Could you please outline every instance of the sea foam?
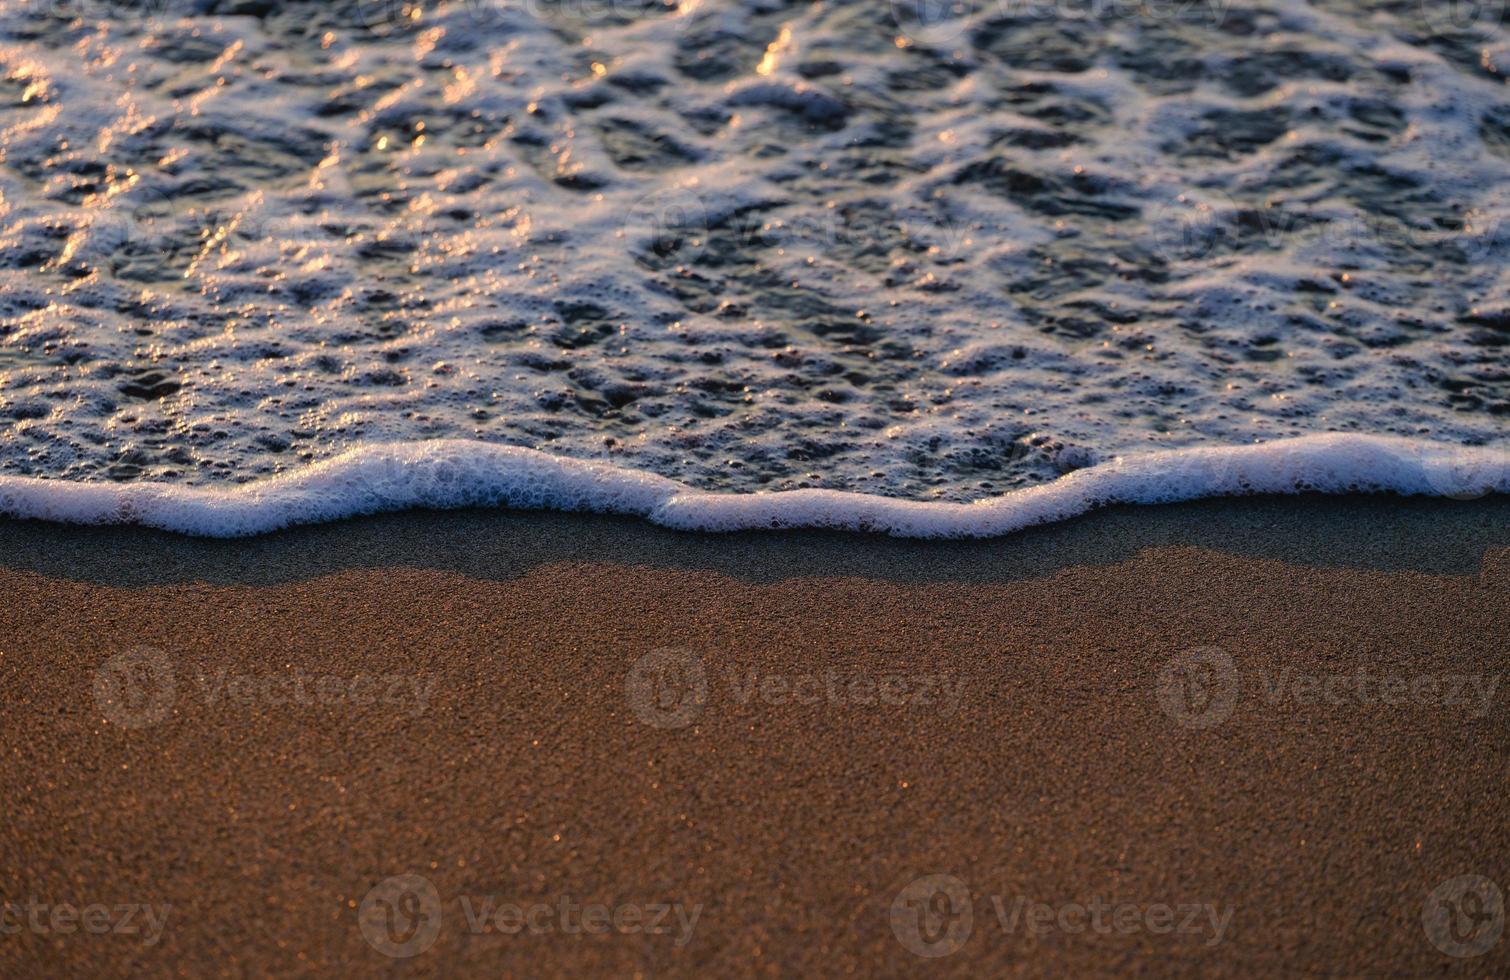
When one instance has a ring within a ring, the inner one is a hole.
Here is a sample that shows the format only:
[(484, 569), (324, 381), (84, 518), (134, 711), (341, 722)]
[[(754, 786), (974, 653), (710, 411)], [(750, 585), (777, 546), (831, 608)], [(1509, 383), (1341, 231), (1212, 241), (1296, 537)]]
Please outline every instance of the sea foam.
[[(1367, 0), (1133, 3), (691, 0), (258, 2), (0, 2), (0, 474), (81, 483), (263, 488), (271, 523), (286, 520), (282, 494), (368, 466), (349, 449), (454, 438), (610, 462), (720, 494), (820, 490), (976, 505), (962, 514), (811, 494), (717, 498), (670, 492), (659, 519), (675, 522), (831, 521), (957, 527), (1076, 510), (1082, 497), (1186, 494), (1103, 465), (1145, 453), (1259, 444), (1333, 431), (1501, 447), (1510, 434), (1510, 113), (1504, 96), (1510, 32), (1488, 6)], [(539, 492), (571, 498), (595, 470), (487, 455), (465, 465), (478, 500)], [(383, 491), (310, 491), (312, 515), (425, 502), (405, 483)], [(148, 510), (196, 498), (146, 486), (124, 505)], [(88, 507), (116, 508), (117, 489), (78, 490)]]
[(1330, 433), (1246, 446), (1155, 452), (1116, 458), (1042, 485), (968, 503), (910, 500), (831, 490), (725, 493), (701, 491), (661, 476), (606, 464), (558, 457), (530, 449), (462, 440), (442, 440), (363, 447), (287, 475), (223, 490), (158, 483), (101, 484), (0, 476), (0, 515), (68, 523), (137, 525), (205, 537), (246, 537), (292, 526), (415, 508), (503, 507), (629, 515), (680, 530), (723, 532), (756, 529), (830, 528), (916, 538), (988, 537), (1070, 518), (1106, 505), (1168, 503), (1208, 497), (1251, 494), (1381, 492), (1463, 498), (1510, 491), (1510, 450), (1454, 446), (1392, 437)]

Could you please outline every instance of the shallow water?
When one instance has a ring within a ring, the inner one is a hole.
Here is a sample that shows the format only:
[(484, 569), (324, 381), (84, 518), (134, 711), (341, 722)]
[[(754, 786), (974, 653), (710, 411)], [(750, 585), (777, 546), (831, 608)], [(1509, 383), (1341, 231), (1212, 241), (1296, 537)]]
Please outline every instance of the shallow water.
[(1345, 431), (1503, 448), (1510, 430), (1510, 104), (1504, 89), (1510, 38), (1495, 3), (998, 0), (797, 3), (772, 0), (469, 0), (436, 5), (190, 0), (10, 0), (0, 6), (0, 474), (222, 488), (381, 443), (470, 438), (653, 473), (701, 490), (828, 488), (923, 500), (965, 501), (1028, 486), (1125, 454)]

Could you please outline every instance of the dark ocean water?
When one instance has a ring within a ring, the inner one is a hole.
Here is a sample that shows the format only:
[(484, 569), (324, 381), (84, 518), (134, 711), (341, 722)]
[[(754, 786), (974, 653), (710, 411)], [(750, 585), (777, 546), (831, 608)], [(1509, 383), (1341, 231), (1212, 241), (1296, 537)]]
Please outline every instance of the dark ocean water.
[(1132, 452), (1246, 444), (1325, 431), (1391, 435), (1440, 444), (1505, 446), (1510, 408), (1510, 106), (1504, 83), (1510, 44), (1501, 4), (1389, 2), (802, 2), (727, 0), (407, 4), (57, 0), (0, 5), (0, 475), (204, 486), (239, 484), (375, 444), (465, 438), (615, 464), (715, 491), (829, 487), (920, 500), (992, 497)]

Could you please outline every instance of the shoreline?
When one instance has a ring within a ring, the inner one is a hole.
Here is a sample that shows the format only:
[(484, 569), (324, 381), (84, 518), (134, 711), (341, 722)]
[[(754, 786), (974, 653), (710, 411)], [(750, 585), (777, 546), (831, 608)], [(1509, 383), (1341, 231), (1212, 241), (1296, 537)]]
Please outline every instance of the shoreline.
[[(11, 818), (0, 840), (0, 893), (20, 931), (0, 938), (0, 972), (308, 974), (353, 968), (438, 975), (483, 969), (508, 974), (1070, 973), (1488, 975), (1510, 965), (1510, 939), (1448, 929), (1426, 913), (1489, 881), (1510, 891), (1510, 652), (1510, 500), (1440, 501), (1386, 497), (1283, 497), (1118, 508), (992, 540), (935, 543), (831, 532), (681, 533), (627, 518), (493, 511), (400, 513), (222, 542), (146, 530), (0, 521), (0, 695), (9, 711), (0, 788)], [(120, 932), (119, 906), (135, 906), (136, 932)]]
[[(1185, 546), (1280, 562), (1464, 575), (1478, 569), (1488, 546), (1510, 543), (1510, 494), (1465, 500), (1373, 494), (1338, 495), (1311, 493), (1215, 498), (1168, 504), (1119, 504), (1067, 519), (988, 538), (928, 539), (894, 537), (883, 533), (828, 529), (767, 529), (725, 532), (686, 531), (658, 526), (638, 517), (497, 507), (414, 510), (354, 517), (281, 529), (245, 538), (208, 538), (134, 525), (70, 524), (0, 517), (0, 567), (124, 587), (194, 581), (228, 585), (273, 585), (349, 569), (391, 566), (426, 568), (486, 579), (515, 577), (538, 565), (599, 560), (688, 571), (706, 570), (762, 584), (796, 576), (869, 578), (904, 582), (945, 581), (984, 582), (1047, 573), (1078, 564), (1104, 564), (1132, 559), (1143, 548)], [(1353, 533), (1355, 519), (1371, 524), (1371, 536)]]
[(723, 533), (750, 530), (844, 530), (926, 540), (986, 539), (1055, 523), (1121, 504), (1162, 504), (1299, 492), (1332, 494), (1385, 493), (1441, 499), (1476, 499), (1490, 493), (1510, 494), (1510, 448), (1460, 446), (1392, 436), (1326, 433), (1245, 445), (1197, 447), (1120, 456), (1064, 473), (1055, 480), (965, 502), (914, 499), (828, 489), (727, 492), (699, 489), (651, 472), (482, 441), (445, 439), (364, 446), (286, 473), (243, 484), (208, 487), (153, 482), (89, 483), (0, 474), (0, 516), (76, 525), (139, 526), (210, 538), (240, 538), (367, 515), (480, 507), (639, 517), (662, 528)]

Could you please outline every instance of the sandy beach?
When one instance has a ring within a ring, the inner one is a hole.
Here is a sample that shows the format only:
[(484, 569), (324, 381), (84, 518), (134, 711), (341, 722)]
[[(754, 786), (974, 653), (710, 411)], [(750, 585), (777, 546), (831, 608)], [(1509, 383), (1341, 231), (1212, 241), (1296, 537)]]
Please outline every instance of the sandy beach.
[(221, 543), (137, 530), (0, 523), (0, 693), (3, 700), (0, 973), (207, 976), (373, 973), (432, 975), (1122, 975), (1492, 976), (1510, 971), (1502, 895), (1510, 876), (1510, 500), (1425, 501), (1384, 498), (1268, 499), (1115, 510), (998, 540), (941, 544), (819, 533), (684, 535), (617, 518), (482, 512), (395, 515)]

